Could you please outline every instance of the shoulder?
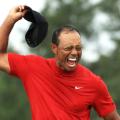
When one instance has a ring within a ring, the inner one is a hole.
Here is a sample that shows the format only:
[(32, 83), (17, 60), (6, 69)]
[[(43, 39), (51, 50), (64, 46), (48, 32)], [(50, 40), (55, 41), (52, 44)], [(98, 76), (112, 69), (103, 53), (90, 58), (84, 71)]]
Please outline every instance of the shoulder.
[(104, 86), (105, 87), (106, 86), (105, 83), (101, 77), (102, 76), (100, 76), (96, 74), (88, 68), (83, 65), (79, 64), (78, 69), (79, 73), (82, 77), (87, 78), (85, 79), (92, 83), (93, 86), (94, 84), (94, 87), (98, 88), (98, 86)]
[(38, 70), (39, 72), (39, 69), (44, 69), (44, 68), (46, 65), (46, 59), (43, 57), (35, 54), (23, 55), (15, 53), (8, 53), (8, 60), (10, 68), (10, 73), (15, 74), (15, 75), (19, 73), (19, 75), (21, 75), (24, 69), (24, 73), (27, 73), (30, 69), (31, 71)]
[(31, 61), (34, 60), (32, 61), (37, 60), (45, 60), (45, 58), (41, 56), (39, 56), (35, 54), (29, 54), (27, 55), (14, 53), (8, 53), (8, 59), (12, 59), (10, 60), (15, 59), (27, 60)]
[(83, 76), (95, 78), (97, 75), (88, 68), (86, 66), (79, 64), (78, 67), (79, 74), (80, 72)]
[(44, 57), (34, 54), (30, 54), (26, 55), (14, 53), (8, 53), (8, 61), (10, 66), (14, 66), (12, 65), (17, 66), (30, 66), (28, 67), (33, 66), (31, 67), (36, 66), (40, 65), (39, 66), (46, 64), (44, 63), (46, 63), (46, 59)]
[(109, 97), (110, 95), (109, 96), (109, 91), (107, 85), (101, 76), (98, 75), (94, 73), (88, 68), (82, 65), (79, 66), (81, 71), (82, 71), (82, 77), (83, 75), (87, 83), (91, 88), (95, 90), (97, 98), (98, 96), (101, 97), (105, 96), (106, 100), (108, 95)]

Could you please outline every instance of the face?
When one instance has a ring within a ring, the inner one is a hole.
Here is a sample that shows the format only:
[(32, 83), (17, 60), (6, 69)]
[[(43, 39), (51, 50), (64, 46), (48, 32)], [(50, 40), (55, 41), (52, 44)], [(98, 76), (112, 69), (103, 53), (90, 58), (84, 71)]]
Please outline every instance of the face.
[(67, 71), (71, 71), (75, 69), (76, 68), (81, 56), (82, 52), (82, 48), (80, 40), (80, 36), (78, 32), (74, 31), (63, 31), (59, 36), (59, 43), (57, 47), (57, 45), (53, 45), (53, 47), (52, 48), (54, 53), (55, 53), (57, 61), (57, 66), (62, 69)]

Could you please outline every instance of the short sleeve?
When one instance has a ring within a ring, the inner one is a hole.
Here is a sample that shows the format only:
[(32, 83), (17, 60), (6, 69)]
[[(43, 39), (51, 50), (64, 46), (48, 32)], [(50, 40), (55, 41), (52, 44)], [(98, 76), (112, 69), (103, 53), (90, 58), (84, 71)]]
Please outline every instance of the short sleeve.
[(99, 115), (99, 116), (103, 117), (112, 112), (116, 109), (116, 107), (113, 100), (112, 99), (112, 98), (108, 90), (106, 84), (103, 82), (104, 81), (99, 78), (98, 80), (97, 87), (97, 95), (93, 106), (94, 106), (95, 109)]
[(27, 68), (28, 70), (27, 64), (27, 60), (25, 56), (24, 55), (20, 55), (15, 53), (8, 53), (8, 60), (10, 68), (10, 74), (21, 78), (26, 76), (28, 74), (27, 70), (28, 72)]

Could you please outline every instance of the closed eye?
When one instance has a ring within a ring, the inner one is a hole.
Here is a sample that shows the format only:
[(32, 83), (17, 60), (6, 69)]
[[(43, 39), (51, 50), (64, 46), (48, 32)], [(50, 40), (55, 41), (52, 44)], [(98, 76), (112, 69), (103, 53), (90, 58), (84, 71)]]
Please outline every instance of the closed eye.
[(76, 46), (76, 50), (79, 51), (83, 50), (82, 49), (82, 46)]
[[(66, 51), (70, 51), (75, 48), (72, 46), (70, 46), (63, 49)], [(75, 49), (77, 51), (81, 51), (82, 47), (83, 46), (76, 46)]]
[(70, 51), (74, 48), (71, 46), (64, 48), (65, 51)]

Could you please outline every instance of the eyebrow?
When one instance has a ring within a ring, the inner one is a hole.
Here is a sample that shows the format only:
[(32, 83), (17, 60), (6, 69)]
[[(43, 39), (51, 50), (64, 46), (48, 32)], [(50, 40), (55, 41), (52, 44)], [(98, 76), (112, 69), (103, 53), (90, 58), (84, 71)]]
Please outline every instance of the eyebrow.
[(76, 46), (72, 45), (68, 45), (65, 47), (63, 48), (72, 47), (82, 47), (82, 45), (74, 45)]
[(67, 50), (72, 50), (74, 47), (77, 51), (79, 49), (80, 51), (83, 47), (79, 45), (74, 46), (72, 45), (70, 46), (65, 47), (62, 49)]

